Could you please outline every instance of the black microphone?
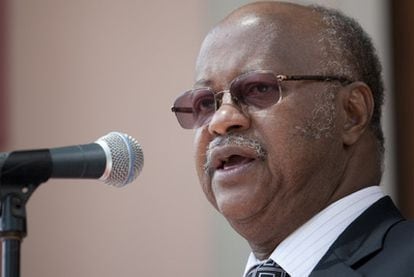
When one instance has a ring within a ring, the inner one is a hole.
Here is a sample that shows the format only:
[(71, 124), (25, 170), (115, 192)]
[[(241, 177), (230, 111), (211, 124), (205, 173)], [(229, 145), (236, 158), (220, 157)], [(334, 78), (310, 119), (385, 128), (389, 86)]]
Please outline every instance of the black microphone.
[(99, 179), (107, 184), (118, 187), (122, 187), (131, 182), (138, 176), (142, 169), (144, 161), (143, 152), (139, 143), (133, 138), (126, 134), (118, 132), (112, 132), (100, 138), (94, 143), (48, 149), (29, 150), (0, 153), (0, 185), (20, 185), (39, 184), (45, 182), (50, 178), (69, 178), (92, 179)]

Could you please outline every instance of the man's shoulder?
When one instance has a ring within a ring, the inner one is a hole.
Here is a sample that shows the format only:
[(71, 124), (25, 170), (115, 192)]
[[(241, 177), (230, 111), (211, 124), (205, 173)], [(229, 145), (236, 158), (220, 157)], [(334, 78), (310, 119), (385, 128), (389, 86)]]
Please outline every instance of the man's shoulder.
[(414, 260), (414, 220), (402, 220), (393, 225), (388, 231), (384, 238), (384, 242), (383, 247), (385, 250), (391, 248), (395, 248), (401, 254), (403, 250), (408, 251), (413, 255)]
[(384, 237), (384, 240), (381, 249), (379, 249), (377, 253), (373, 253), (372, 256), (360, 262), (360, 267), (359, 271), (368, 276), (414, 276), (414, 221), (410, 220), (402, 220), (392, 226), (388, 231)]
[[(378, 243), (378, 249), (370, 254), (359, 260), (353, 265), (353, 268), (365, 276), (414, 276), (414, 221), (405, 219), (396, 214), (397, 209), (390, 206), (390, 209), (382, 209), (384, 218), (384, 222), (387, 222), (385, 219), (388, 217), (388, 227), (383, 227), (384, 232), (381, 236), (381, 232), (371, 232), (371, 235), (375, 238), (370, 238), (372, 244)], [(376, 230), (380, 229), (382, 224), (378, 224)], [(390, 215), (389, 211), (391, 211), (394, 216), (389, 216)], [(395, 222), (392, 223), (392, 217)]]
[(311, 276), (319, 277), (332, 276), (408, 276), (414, 276), (414, 221), (404, 219), (394, 205), (389, 197), (384, 197), (373, 205), (350, 225), (348, 229), (341, 235), (315, 269)]

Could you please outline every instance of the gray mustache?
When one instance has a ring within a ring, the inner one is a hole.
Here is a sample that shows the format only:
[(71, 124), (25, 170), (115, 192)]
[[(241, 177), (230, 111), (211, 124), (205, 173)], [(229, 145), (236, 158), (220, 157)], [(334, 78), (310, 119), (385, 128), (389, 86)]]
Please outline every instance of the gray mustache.
[(208, 145), (206, 153), (206, 161), (204, 166), (204, 170), (207, 174), (211, 175), (213, 173), (212, 160), (212, 152), (216, 147), (223, 146), (234, 146), (245, 147), (254, 150), (256, 154), (257, 159), (265, 160), (267, 152), (261, 142), (259, 141), (240, 134), (229, 134), (229, 135), (217, 137), (212, 141)]

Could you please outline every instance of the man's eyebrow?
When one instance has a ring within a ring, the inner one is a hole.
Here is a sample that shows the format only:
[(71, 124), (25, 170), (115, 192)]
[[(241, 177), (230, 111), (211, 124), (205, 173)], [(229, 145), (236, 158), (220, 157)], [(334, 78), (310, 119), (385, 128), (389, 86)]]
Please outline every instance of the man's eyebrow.
[[(203, 78), (199, 80), (198, 80), (195, 82), (193, 87), (206, 87), (213, 88), (214, 86), (214, 81), (211, 79), (207, 79)], [(248, 73), (252, 71), (259, 70), (257, 69), (248, 69), (250, 70), (245, 70), (238, 73), (234, 78), (238, 78), (237, 77), (242, 75), (246, 73)]]
[(211, 80), (205, 79), (201, 79), (197, 81), (196, 81), (193, 86), (193, 87), (197, 88), (195, 87), (211, 87), (211, 86), (213, 82)]
[[(206, 87), (213, 88), (214, 86), (214, 81), (210, 79), (207, 79), (203, 78), (199, 80), (198, 80), (194, 83), (193, 88), (197, 88)], [(236, 78), (247, 73), (254, 71), (261, 70), (260, 68), (248, 68), (244, 70), (239, 72), (234, 78)], [(264, 70), (267, 71), (269, 70)]]

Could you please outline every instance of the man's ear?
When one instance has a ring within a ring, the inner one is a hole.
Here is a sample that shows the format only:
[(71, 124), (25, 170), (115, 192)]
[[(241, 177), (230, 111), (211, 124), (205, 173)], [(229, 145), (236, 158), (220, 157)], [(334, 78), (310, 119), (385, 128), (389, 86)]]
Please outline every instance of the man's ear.
[(343, 139), (344, 145), (350, 146), (356, 142), (361, 136), (368, 127), (372, 117), (374, 105), (373, 95), (371, 90), (365, 83), (361, 82), (354, 82), (346, 87), (344, 91), (343, 98), (343, 109), (345, 117), (343, 123)]

